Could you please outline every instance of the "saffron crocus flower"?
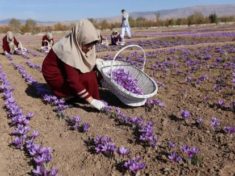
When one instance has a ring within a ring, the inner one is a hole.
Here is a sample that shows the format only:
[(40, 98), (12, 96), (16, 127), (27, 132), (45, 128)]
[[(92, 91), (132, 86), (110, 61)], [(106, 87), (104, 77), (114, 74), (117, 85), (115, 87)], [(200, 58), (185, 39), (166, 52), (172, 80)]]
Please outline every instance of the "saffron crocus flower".
[(190, 117), (190, 112), (186, 110), (182, 110), (181, 113), (182, 118), (186, 120)]
[(56, 176), (58, 173), (58, 169), (54, 168), (53, 167), (50, 171), (49, 169), (49, 176)]
[(188, 157), (191, 158), (199, 152), (199, 149), (195, 147), (190, 147), (186, 145), (184, 145), (181, 147), (182, 153), (183, 151), (186, 155), (187, 154)]
[(17, 126), (12, 133), (14, 135), (26, 135), (30, 129), (30, 127), (19, 124), (18, 126), (17, 124)]
[(80, 126), (80, 121), (81, 123), (80, 116), (76, 116), (68, 120), (69, 126), (70, 126), (72, 130), (79, 130)]
[(139, 171), (145, 168), (145, 163), (141, 162), (141, 158), (140, 157), (136, 157), (134, 158), (129, 160), (125, 162), (124, 163), (124, 168), (131, 172), (131, 173), (135, 174)]
[(122, 146), (120, 147), (119, 147), (117, 151), (119, 155), (123, 155), (122, 156), (129, 154), (129, 150), (123, 146)]
[(90, 127), (91, 126), (87, 123), (84, 123), (82, 124), (80, 130), (81, 128), (81, 132), (87, 132)]
[(39, 132), (37, 131), (33, 131), (32, 135), (31, 136), (34, 140), (39, 134)]
[(219, 57), (217, 59), (216, 57), (216, 62), (220, 63), (223, 62), (223, 58)]
[(142, 126), (140, 125), (144, 123), (144, 122), (143, 118), (139, 117), (130, 117), (129, 120), (130, 123), (136, 126)]
[(231, 134), (235, 133), (235, 127), (231, 127), (227, 126), (222, 129), (226, 132), (226, 133)]
[(179, 164), (182, 160), (182, 159), (176, 152), (173, 152), (169, 154), (168, 157), (171, 161), (178, 162)]
[(55, 168), (50, 169), (52, 170), (47, 170), (44, 166), (40, 165), (37, 165), (35, 170), (34, 168), (32, 172), (34, 176), (56, 176), (58, 172), (59, 171)]
[(26, 63), (29, 67), (39, 71), (41, 71), (41, 66), (33, 63), (29, 61), (26, 62)]
[(38, 165), (37, 165), (35, 170), (34, 168), (32, 172), (35, 176), (39, 176), (47, 174), (45, 173), (45, 169), (44, 166)]
[(151, 122), (147, 122), (147, 123), (142, 125), (138, 127), (139, 139), (142, 143), (143, 142), (148, 145), (152, 147), (155, 147), (157, 143), (157, 138), (154, 134), (153, 127), (153, 123)]
[(30, 143), (32, 144), (28, 143), (26, 147), (27, 147), (27, 150), (31, 157), (35, 156), (39, 153), (40, 147), (40, 145), (38, 144)]
[(21, 136), (22, 137), (15, 137), (12, 142), (11, 144), (17, 148), (18, 149), (23, 149), (24, 142), (25, 138)]
[(110, 137), (104, 136), (97, 136), (94, 140), (94, 145), (96, 153), (102, 153), (106, 155), (112, 155), (116, 149), (116, 147), (114, 143), (112, 141)]
[(156, 105), (157, 106), (161, 107), (165, 107), (165, 105), (161, 100), (157, 99), (153, 99), (149, 100), (149, 98), (146, 102), (146, 106), (150, 107), (150, 108)]
[(218, 100), (218, 104), (219, 106), (223, 106), (225, 104), (223, 99), (219, 99), (221, 100)]
[(215, 129), (219, 127), (220, 123), (218, 119), (216, 117), (212, 117), (211, 122), (211, 127)]
[(196, 124), (198, 125), (202, 125), (203, 121), (204, 120), (200, 117), (199, 116), (196, 120)]
[(170, 141), (168, 141), (168, 147), (173, 148), (177, 145), (173, 142), (171, 141)]

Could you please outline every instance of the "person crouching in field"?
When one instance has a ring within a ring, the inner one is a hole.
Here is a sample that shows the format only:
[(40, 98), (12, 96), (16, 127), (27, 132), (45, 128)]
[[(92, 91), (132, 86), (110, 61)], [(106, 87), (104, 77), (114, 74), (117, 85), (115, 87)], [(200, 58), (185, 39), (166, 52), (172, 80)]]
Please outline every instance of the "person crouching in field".
[(89, 103), (95, 108), (100, 110), (106, 106), (100, 99), (98, 87), (97, 75), (95, 69), (96, 55), (95, 44), (100, 41), (99, 36), (97, 31), (91, 22), (87, 20), (81, 20), (73, 27), (71, 32), (56, 43), (54, 45), (44, 60), (42, 66), (42, 71), (44, 78), (55, 94), (56, 96), (65, 98), (72, 96), (78, 97), (78, 99), (84, 100)]
[(8, 31), (6, 35), (5, 35), (3, 39), (3, 43), (2, 47), (5, 55), (13, 54), (17, 54), (18, 49), (19, 50), (23, 50), (23, 48), (21, 42), (17, 41), (17, 40), (14, 36), (14, 34), (10, 31)]
[(44, 52), (48, 53), (54, 44), (54, 41), (53, 36), (51, 32), (48, 32), (47, 34), (42, 37), (41, 50), (43, 52)]
[(113, 30), (111, 36), (111, 45), (120, 45), (122, 40), (120, 35), (117, 30)]

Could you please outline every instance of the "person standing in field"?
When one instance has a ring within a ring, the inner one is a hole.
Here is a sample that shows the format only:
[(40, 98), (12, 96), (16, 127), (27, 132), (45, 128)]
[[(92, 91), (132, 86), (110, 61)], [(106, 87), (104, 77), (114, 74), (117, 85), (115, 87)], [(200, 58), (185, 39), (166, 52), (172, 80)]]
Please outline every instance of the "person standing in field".
[(17, 52), (15, 51), (23, 49), (22, 44), (15, 38), (14, 34), (10, 31), (9, 30), (5, 36), (4, 35), (2, 47), (5, 55), (12, 54), (17, 54)]
[(124, 39), (125, 37), (125, 33), (127, 32), (128, 39), (129, 38), (131, 38), (131, 29), (129, 23), (129, 14), (125, 11), (127, 10), (123, 9), (121, 10), (122, 16), (121, 31), (121, 37), (122, 41), (121, 45), (124, 45), (125, 43)]
[(105, 104), (101, 101), (98, 89), (98, 85), (97, 74), (95, 69), (96, 57), (96, 53), (95, 46), (100, 40), (99, 35), (93, 24), (87, 20), (80, 20), (72, 29), (70, 33), (54, 44), (52, 48), (44, 60), (42, 66), (42, 73), (46, 81), (55, 94), (57, 96), (66, 98), (71, 97), (75, 97), (79, 100), (84, 100), (92, 106), (98, 110), (100, 110), (105, 107)]

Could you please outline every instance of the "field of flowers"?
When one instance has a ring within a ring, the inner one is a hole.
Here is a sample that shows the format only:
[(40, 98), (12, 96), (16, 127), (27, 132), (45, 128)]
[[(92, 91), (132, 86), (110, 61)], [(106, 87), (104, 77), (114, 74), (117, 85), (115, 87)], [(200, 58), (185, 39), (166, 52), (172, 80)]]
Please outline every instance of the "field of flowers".
[[(133, 108), (124, 105), (106, 89), (100, 88), (101, 96), (109, 105), (103, 112), (96, 111), (87, 104), (78, 104), (72, 101), (66, 102), (54, 96), (46, 85), (40, 70), (45, 54), (37, 51), (40, 46), (41, 35), (24, 35), (17, 36), (25, 46), (29, 52), (23, 55), (4, 56), (0, 54), (0, 131), (1, 135), (0, 152), (0, 176), (19, 176), (24, 175), (53, 176), (57, 175), (70, 176), (119, 176), (124, 175), (159, 176), (163, 175), (170, 176), (233, 176), (235, 172), (235, 59), (235, 30), (234, 25), (226, 26), (218, 26), (182, 28), (148, 29), (135, 30), (132, 39), (127, 40), (127, 44), (138, 44), (145, 49), (147, 58), (145, 68), (145, 72), (155, 80), (159, 87), (158, 94), (141, 107)], [(143, 62), (143, 54), (134, 48), (128, 50), (117, 58), (129, 62), (137, 67), (141, 67)], [(97, 45), (98, 58), (112, 59), (121, 46), (105, 46)], [(54, 34), (56, 41), (64, 34)], [(1, 39), (4, 34), (0, 34)]]

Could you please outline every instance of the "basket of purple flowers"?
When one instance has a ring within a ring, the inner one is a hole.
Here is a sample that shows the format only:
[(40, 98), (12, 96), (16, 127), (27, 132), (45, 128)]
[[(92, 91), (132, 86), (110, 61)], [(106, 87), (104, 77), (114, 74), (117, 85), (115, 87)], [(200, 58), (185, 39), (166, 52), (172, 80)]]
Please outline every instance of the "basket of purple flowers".
[[(110, 91), (119, 98), (120, 101), (129, 106), (140, 106), (144, 105), (147, 99), (153, 96), (157, 93), (158, 89), (157, 83), (150, 77), (144, 72), (144, 68), (146, 60), (146, 57), (144, 49), (138, 45), (128, 45), (119, 50), (114, 57), (113, 60), (108, 60), (106, 61), (98, 58), (96, 64), (98, 69), (101, 73), (103, 77), (102, 86)], [(121, 61), (116, 61), (117, 56), (126, 49), (131, 47), (135, 47), (139, 48), (143, 51), (144, 55), (143, 67), (140, 69), (133, 65), (127, 62)]]

